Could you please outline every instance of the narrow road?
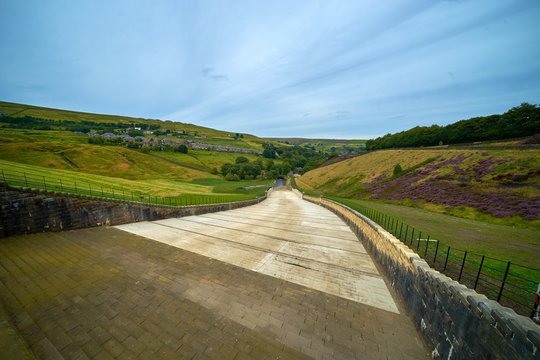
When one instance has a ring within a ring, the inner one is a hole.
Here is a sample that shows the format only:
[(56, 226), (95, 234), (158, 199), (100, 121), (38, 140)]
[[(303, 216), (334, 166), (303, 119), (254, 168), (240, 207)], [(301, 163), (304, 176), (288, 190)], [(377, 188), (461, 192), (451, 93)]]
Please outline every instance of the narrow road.
[[(290, 191), (275, 190), (269, 199), (252, 207), (205, 215), (109, 227), (11, 237), (0, 240), (0, 302), (18, 335), (39, 359), (290, 359), (428, 359), (429, 355), (411, 319), (404, 313), (363, 247), (344, 223), (329, 211), (300, 199)], [(8, 349), (0, 343), (0, 352), (9, 357)]]

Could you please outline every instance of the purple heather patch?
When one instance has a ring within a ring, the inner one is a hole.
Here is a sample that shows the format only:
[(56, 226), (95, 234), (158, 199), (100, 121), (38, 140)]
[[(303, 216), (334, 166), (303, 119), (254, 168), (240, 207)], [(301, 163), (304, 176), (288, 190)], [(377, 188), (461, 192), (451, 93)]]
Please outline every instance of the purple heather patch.
[(508, 160), (488, 158), (484, 159), (482, 159), (477, 162), (473, 167), (474, 176), (475, 180), (479, 180), (486, 175), (493, 171), (496, 165), (504, 163), (508, 161)]
[[(510, 190), (482, 191), (467, 184), (448, 181), (444, 176), (435, 176), (434, 172), (445, 166), (452, 166), (455, 170), (467, 158), (461, 155), (435, 164), (429, 164), (422, 168), (402, 176), (394, 180), (375, 187), (371, 192), (373, 199), (387, 199), (397, 201), (408, 199), (415, 201), (422, 200), (450, 207), (466, 206), (475, 208), (482, 212), (489, 214), (495, 217), (504, 217), (519, 216), (528, 220), (538, 219), (540, 215), (540, 196), (529, 198), (518, 196)], [(479, 161), (473, 168), (475, 179), (479, 179), (487, 174), (489, 170), (506, 160), (495, 160), (490, 158)], [(461, 170), (455, 172), (461, 175)], [(421, 179), (425, 181), (418, 183)]]
[(386, 179), (388, 177), (384, 174), (383, 174), (376, 177), (370, 181), (366, 183), (363, 183), (364, 187), (366, 187), (368, 188), (375, 185), (377, 183)]

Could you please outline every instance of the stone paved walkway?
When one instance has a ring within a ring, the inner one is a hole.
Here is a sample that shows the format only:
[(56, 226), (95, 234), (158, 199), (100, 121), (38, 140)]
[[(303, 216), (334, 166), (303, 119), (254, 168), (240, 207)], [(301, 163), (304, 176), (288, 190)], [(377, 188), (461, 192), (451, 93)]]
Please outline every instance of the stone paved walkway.
[(0, 299), (22, 337), (39, 358), (50, 359), (172, 358), (189, 359), (294, 359), (298, 358), (371, 359), (427, 359), (428, 355), (411, 321), (396, 304), (400, 314), (278, 278), (256, 272), (113, 228), (95, 228), (59, 233), (50, 233), (8, 238), (0, 240)]

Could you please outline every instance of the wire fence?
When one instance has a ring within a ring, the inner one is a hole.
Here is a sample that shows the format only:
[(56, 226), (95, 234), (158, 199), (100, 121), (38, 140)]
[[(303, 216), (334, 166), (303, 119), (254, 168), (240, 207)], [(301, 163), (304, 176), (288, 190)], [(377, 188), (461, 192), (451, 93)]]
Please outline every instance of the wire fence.
[[(24, 172), (0, 169), (0, 182), (11, 187), (20, 188), (24, 188), (76, 195), (93, 197), (105, 199), (126, 201), (165, 206), (183, 206), (213, 204), (249, 200), (257, 198), (255, 195), (241, 194), (190, 194), (182, 193), (172, 196), (156, 196), (150, 193), (141, 191), (134, 189), (128, 189), (122, 186), (111, 184), (108, 186), (101, 183), (72, 179), (51, 177), (50, 175), (41, 175), (31, 174)], [(81, 178), (85, 175), (81, 174)]]
[(533, 309), (535, 293), (540, 281), (540, 270), (480, 254), (466, 250), (448, 246), (433, 238), (428, 234), (405, 223), (401, 219), (393, 217), (374, 209), (362, 206), (355, 206), (356, 210), (374, 221), (403, 242), (419, 255), (433, 268), (445, 274), (461, 283), (514, 310), (521, 315), (530, 316)]

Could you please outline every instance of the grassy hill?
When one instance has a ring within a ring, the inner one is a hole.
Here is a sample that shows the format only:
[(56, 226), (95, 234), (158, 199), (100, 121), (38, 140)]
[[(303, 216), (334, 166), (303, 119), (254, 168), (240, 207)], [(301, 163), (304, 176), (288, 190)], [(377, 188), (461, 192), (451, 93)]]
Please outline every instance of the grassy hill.
[(367, 140), (330, 139), (320, 139), (298, 138), (266, 138), (269, 140), (281, 143), (286, 145), (309, 146), (317, 151), (326, 152), (334, 152), (339, 155), (350, 153), (356, 153), (364, 151)]
[(540, 224), (540, 149), (512, 150), (502, 148), (486, 150), (462, 149), (433, 149), (387, 150), (373, 152), (313, 170), (296, 179), (300, 189), (346, 198), (366, 199), (417, 207), (465, 218), (482, 220), (496, 223), (528, 226)]
[[(92, 128), (96, 127), (106, 132), (120, 124), (130, 124), (136, 126), (151, 124), (161, 132), (172, 130), (166, 135), (145, 135), (162, 139), (189, 140), (200, 143), (228, 146), (234, 148), (263, 149), (262, 144), (269, 141), (247, 134), (234, 134), (190, 124), (107, 115), (94, 114), (45, 108), (27, 105), (0, 102), (0, 114), (5, 121), (0, 121), (0, 169), (10, 184), (25, 184), (29, 181), (28, 187), (43, 188), (59, 187), (94, 193), (98, 191), (116, 196), (121, 193), (130, 193), (137, 197), (165, 197), (183, 204), (188, 204), (187, 194), (215, 202), (223, 200), (241, 200), (261, 195), (272, 180), (261, 180), (228, 182), (216, 173), (224, 163), (234, 163), (237, 157), (242, 156), (253, 162), (259, 155), (196, 149), (191, 149), (186, 153), (171, 151), (157, 151), (155, 146), (147, 148), (131, 148), (125, 144), (105, 143), (101, 144), (89, 143), (90, 136), (73, 131), (73, 125), (79, 123)], [(169, 135), (178, 131), (183, 134), (180, 138)], [(101, 128), (99, 124), (113, 124)]]
[(227, 132), (191, 124), (171, 121), (164, 121), (156, 119), (147, 119), (113, 115), (96, 114), (65, 110), (47, 108), (29, 105), (5, 102), (0, 102), (0, 114), (12, 117), (21, 118), (27, 116), (42, 119), (53, 120), (58, 122), (65, 121), (72, 121), (79, 122), (88, 121), (100, 124), (108, 123), (121, 124), (145, 124), (159, 126), (159, 130), (182, 131), (186, 134), (182, 139), (197, 141), (215, 145), (220, 145), (243, 148), (248, 148), (260, 150), (263, 143), (272, 142), (246, 133), (240, 138), (235, 137), (236, 133)]

